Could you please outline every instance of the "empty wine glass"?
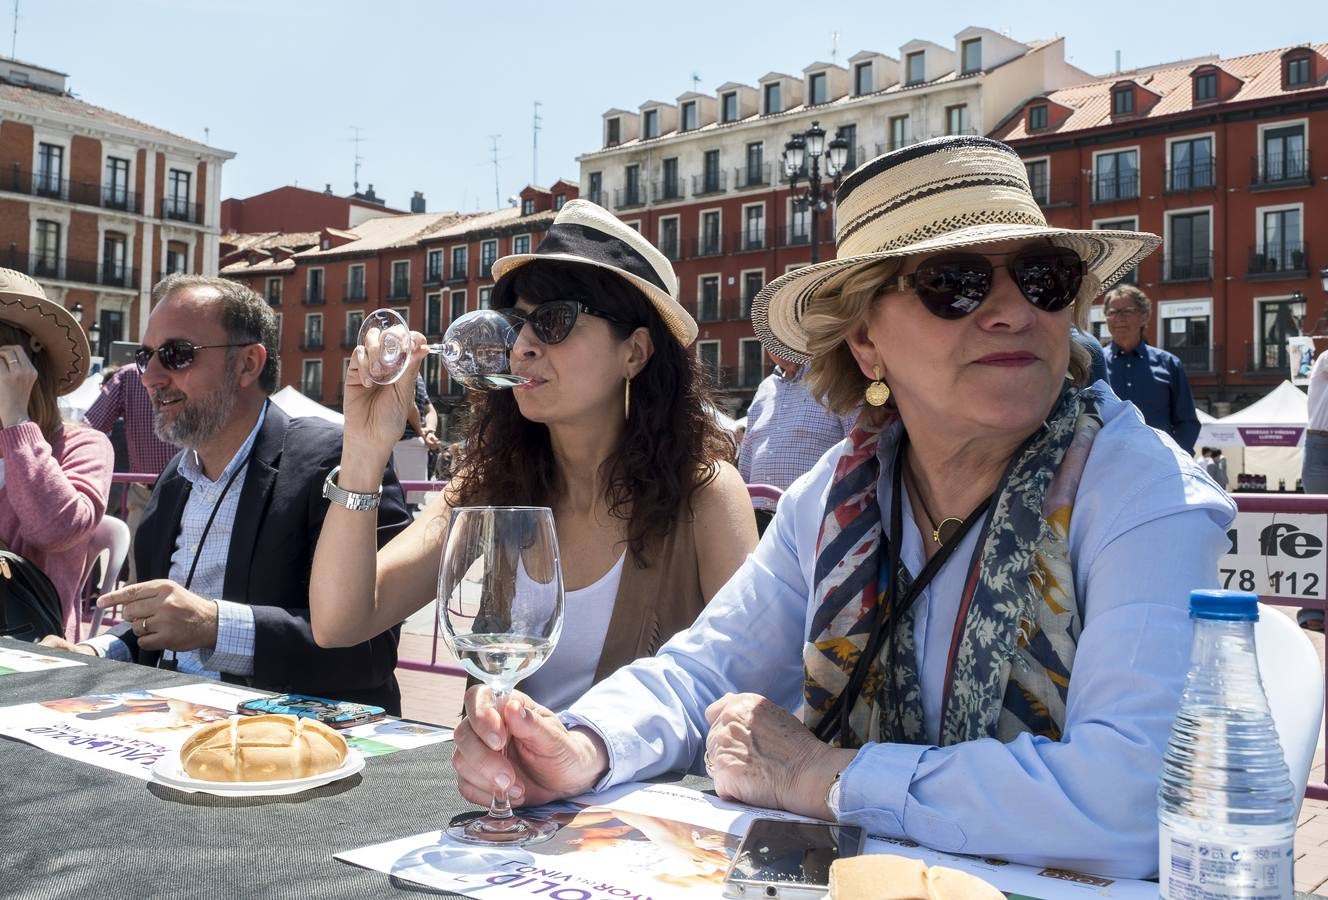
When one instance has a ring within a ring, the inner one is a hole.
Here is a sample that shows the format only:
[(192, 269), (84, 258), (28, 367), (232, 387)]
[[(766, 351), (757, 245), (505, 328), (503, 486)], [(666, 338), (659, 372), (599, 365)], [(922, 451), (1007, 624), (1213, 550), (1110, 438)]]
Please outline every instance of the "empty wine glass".
[[(509, 353), (516, 340), (516, 331), (508, 320), (498, 311), (484, 309), (464, 314), (453, 321), (447, 330), (441, 343), (425, 345), (428, 352), (441, 355), (452, 377), (469, 388), (481, 390), (512, 387), (528, 380), (510, 373)], [(375, 384), (386, 385), (394, 383), (401, 377), (408, 365), (412, 349), (410, 331), (405, 321), (394, 309), (377, 309), (364, 318), (357, 340), (367, 351), (369, 377)]]
[[(460, 662), (470, 674), (489, 686), (499, 710), (518, 681), (536, 671), (553, 651), (563, 626), (564, 592), (552, 511), (542, 507), (460, 507), (453, 509), (440, 564), (437, 607), (439, 622)], [(557, 831), (556, 823), (513, 814), (506, 790), (495, 791), (488, 814), (447, 829), (448, 836), (470, 843), (520, 845), (547, 840)]]

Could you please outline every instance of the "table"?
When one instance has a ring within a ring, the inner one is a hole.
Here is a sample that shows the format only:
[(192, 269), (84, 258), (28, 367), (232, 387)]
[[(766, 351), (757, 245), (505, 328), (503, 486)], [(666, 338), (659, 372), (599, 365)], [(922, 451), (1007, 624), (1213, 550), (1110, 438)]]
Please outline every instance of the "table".
[[(314, 898), (379, 897), (399, 891), (457, 897), (334, 860), (333, 853), (442, 828), (456, 815), (476, 809), (457, 793), (449, 742), (366, 759), (365, 771), (346, 780), (293, 796), (238, 799), (184, 793), (57, 756), (16, 741), (0, 737), (0, 770), (3, 780), (0, 820), (0, 896), (28, 898), (107, 897)], [(0, 705), (135, 689), (150, 689), (197, 682), (197, 677), (78, 655), (88, 666), (0, 676)], [(31, 649), (31, 645), (0, 638), (0, 645)], [(47, 655), (68, 655), (42, 647)]]

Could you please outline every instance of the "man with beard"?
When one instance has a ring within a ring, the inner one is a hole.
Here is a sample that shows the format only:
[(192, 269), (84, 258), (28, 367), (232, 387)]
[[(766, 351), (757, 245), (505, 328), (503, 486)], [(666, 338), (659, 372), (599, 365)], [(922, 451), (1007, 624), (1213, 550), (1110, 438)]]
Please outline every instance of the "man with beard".
[(336, 488), (334, 468), (341, 456), (341, 428), (317, 418), (292, 419), (267, 400), (277, 381), (276, 320), (267, 302), (246, 287), (214, 277), (171, 275), (153, 289), (154, 308), (135, 361), (152, 402), (157, 436), (184, 449), (161, 473), (138, 530), (135, 552), (141, 582), (100, 597), (100, 606), (122, 605), (123, 625), (75, 646), (52, 638), (49, 645), (203, 675), (264, 689), (376, 704), (400, 713), (400, 694), (396, 679), (397, 627), (354, 647), (320, 649), (313, 639), (307, 601), (310, 567), (330, 496), (367, 514), (376, 507), (378, 544), (382, 546), (409, 523), (403, 494), (389, 462), (379, 493), (347, 495)]

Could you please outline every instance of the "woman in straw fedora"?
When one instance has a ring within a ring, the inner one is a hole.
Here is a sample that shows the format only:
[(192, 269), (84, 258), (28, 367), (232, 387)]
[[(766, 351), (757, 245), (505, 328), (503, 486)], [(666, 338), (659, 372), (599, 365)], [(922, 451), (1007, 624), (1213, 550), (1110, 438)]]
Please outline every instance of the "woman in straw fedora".
[[(726, 459), (731, 448), (707, 409), (694, 358), (686, 352), (698, 329), (677, 298), (677, 280), (667, 259), (639, 234), (593, 203), (573, 200), (564, 206), (534, 253), (503, 257), (494, 263), (494, 302), (519, 330), (510, 358), (512, 371), (530, 380), (513, 390), (472, 395), (467, 442), (447, 490), (375, 558), (371, 517), (332, 505), (317, 548), (310, 594), (315, 638), (326, 647), (354, 643), (386, 629), (433, 600), (448, 511), (455, 505), (539, 505), (553, 508), (567, 594), (565, 627), (554, 654), (522, 688), (550, 707), (563, 708), (595, 682), (636, 657), (652, 655), (672, 634), (688, 626), (756, 545), (755, 519), (744, 484)], [(372, 491), (402, 426), (414, 371), (387, 388), (364, 378), (365, 350), (358, 348), (349, 367), (345, 395), (345, 447), (338, 483), (348, 490)]]
[(0, 267), (0, 543), (33, 563), (47, 575), (60, 598), (66, 640), (78, 639), (78, 601), (88, 542), (104, 513), (111, 485), (113, 450), (107, 437), (98, 431), (63, 422), (56, 399), (76, 389), (85, 379), (90, 363), (89, 344), (80, 325), (64, 307), (48, 300), (39, 284), (22, 273)]
[(1188, 590), (1213, 583), (1234, 508), (1188, 457), (1099, 382), (1085, 387), (1086, 360), (1069, 335), (1096, 295), (1158, 244), (1151, 234), (1049, 228), (1031, 192), (1022, 162), (1008, 146), (979, 137), (948, 137), (912, 146), (869, 162), (846, 179), (837, 196), (837, 259), (778, 277), (755, 300), (753, 323), (769, 350), (809, 366), (812, 389), (836, 412), (867, 402), (855, 430), (788, 491), (760, 546), (689, 630), (678, 635), (652, 660), (626, 666), (557, 717), (515, 693), (500, 712), (483, 689), (471, 689), (453, 755), (464, 797), (477, 802), (498, 779), (513, 783), (513, 803), (533, 803), (676, 769), (706, 766), (721, 797), (867, 826), (872, 832), (954, 851), (1119, 875), (1147, 876), (1157, 869), (1155, 798), (1160, 760), (1186, 669)]

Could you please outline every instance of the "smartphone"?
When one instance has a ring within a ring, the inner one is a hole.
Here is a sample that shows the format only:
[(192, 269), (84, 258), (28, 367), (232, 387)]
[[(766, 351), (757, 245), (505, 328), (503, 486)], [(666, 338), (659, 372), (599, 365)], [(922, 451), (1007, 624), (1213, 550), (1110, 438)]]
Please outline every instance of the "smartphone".
[(244, 715), (283, 714), (316, 719), (329, 727), (341, 729), (376, 721), (385, 717), (385, 709), (377, 706), (333, 700), (297, 694), (285, 694), (280, 696), (251, 699), (240, 703), (237, 708), (237, 712)]
[(765, 898), (784, 900), (817, 900), (828, 895), (830, 865), (835, 859), (859, 855), (864, 847), (865, 833), (860, 826), (804, 822), (770, 818), (756, 818), (751, 822), (725, 877), (724, 897), (746, 900)]

